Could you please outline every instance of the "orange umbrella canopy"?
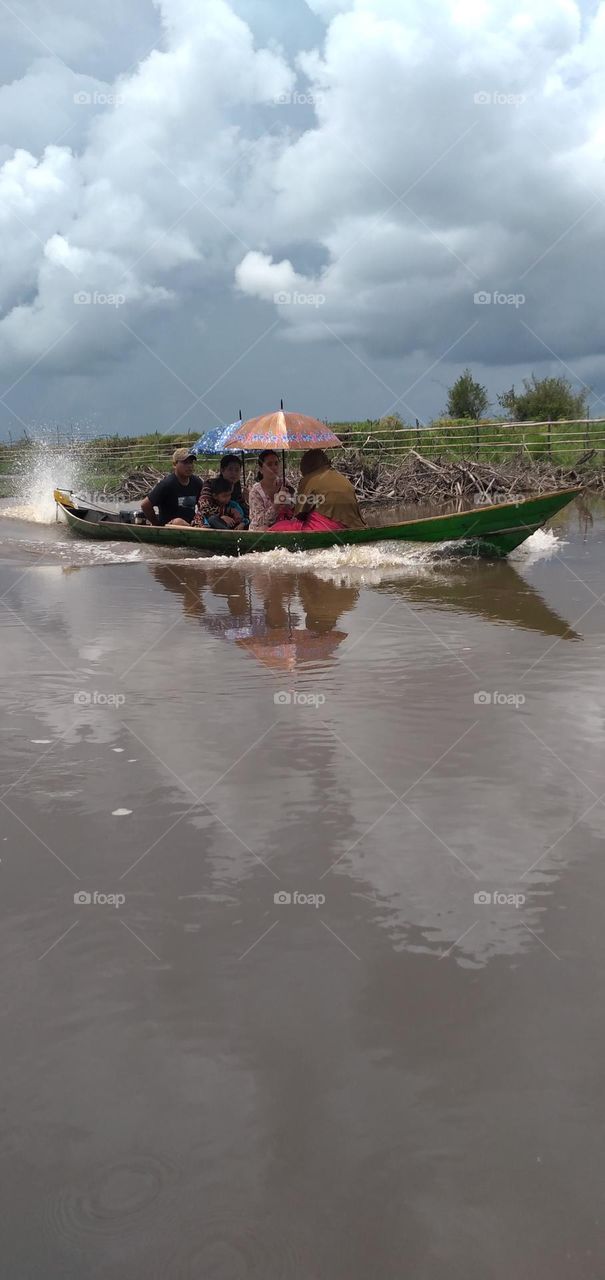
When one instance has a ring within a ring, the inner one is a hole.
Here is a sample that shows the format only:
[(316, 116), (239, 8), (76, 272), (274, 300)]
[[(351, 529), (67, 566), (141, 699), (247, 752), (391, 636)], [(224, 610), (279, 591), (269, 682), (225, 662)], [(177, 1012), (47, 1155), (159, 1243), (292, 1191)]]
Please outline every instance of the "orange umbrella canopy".
[(236, 426), (233, 432), (224, 442), (226, 448), (253, 451), (268, 448), (279, 450), (307, 450), (315, 448), (332, 448), (341, 446), (341, 442), (325, 423), (305, 415), (278, 410), (247, 421)]

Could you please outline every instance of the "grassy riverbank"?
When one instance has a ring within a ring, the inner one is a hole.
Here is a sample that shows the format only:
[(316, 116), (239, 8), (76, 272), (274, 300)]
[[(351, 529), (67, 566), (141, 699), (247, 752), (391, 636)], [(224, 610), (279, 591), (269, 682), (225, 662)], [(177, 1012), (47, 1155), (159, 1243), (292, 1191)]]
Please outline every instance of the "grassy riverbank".
[[(578, 465), (583, 483), (589, 488), (602, 489), (605, 458), (605, 419), (546, 423), (476, 422), (442, 419), (426, 427), (409, 426), (394, 418), (331, 424), (344, 445), (341, 453), (334, 451), (334, 460), (346, 469), (361, 456), (371, 468), (379, 463), (395, 474), (401, 468), (410, 469), (410, 455), (419, 455), (438, 467), (453, 462), (468, 470), (476, 464), (490, 464), (516, 476), (517, 486), (528, 492), (539, 487), (538, 480), (543, 471), (568, 472)], [(101, 437), (88, 441), (64, 435), (42, 442), (25, 439), (0, 446), (0, 496), (9, 496), (21, 477), (34, 475), (44, 460), (50, 462), (53, 473), (76, 460), (79, 485), (95, 490), (118, 489), (122, 481), (134, 472), (150, 467), (162, 471), (169, 469), (171, 453), (176, 446), (193, 444), (198, 433), (156, 433), (144, 435)], [(210, 470), (216, 465), (216, 457), (200, 458), (200, 470)], [(292, 454), (290, 461), (295, 467), (299, 459)]]

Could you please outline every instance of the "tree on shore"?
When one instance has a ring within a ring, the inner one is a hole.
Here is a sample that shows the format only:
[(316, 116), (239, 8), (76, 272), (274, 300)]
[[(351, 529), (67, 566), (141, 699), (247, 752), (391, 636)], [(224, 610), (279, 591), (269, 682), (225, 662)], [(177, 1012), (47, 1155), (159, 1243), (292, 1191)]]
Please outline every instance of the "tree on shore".
[(447, 408), (447, 416), (456, 419), (466, 418), (476, 421), (482, 417), (489, 405), (489, 400), (486, 388), (472, 377), (471, 369), (466, 368), (448, 391)]
[(513, 421), (553, 421), (567, 419), (571, 420), (587, 418), (587, 392), (583, 390), (575, 393), (569, 380), (562, 376), (539, 379), (533, 373), (531, 379), (523, 379), (524, 391), (517, 395), (513, 386), (510, 390), (498, 396), (499, 403), (509, 414)]

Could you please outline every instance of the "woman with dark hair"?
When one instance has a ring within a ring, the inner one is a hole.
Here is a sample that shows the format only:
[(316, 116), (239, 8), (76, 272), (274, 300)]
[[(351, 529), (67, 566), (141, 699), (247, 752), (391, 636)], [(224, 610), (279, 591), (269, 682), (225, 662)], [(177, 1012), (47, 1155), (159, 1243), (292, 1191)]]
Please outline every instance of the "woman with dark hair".
[(264, 449), (259, 455), (256, 482), (250, 487), (249, 498), (250, 522), (249, 527), (251, 531), (266, 529), (274, 524), (278, 515), (274, 503), (275, 496), (282, 487), (282, 483), (279, 476), (280, 462), (277, 452), (271, 449)]
[[(237, 503), (243, 513), (244, 523), (248, 518), (248, 508), (241, 482), (241, 463), (239, 458), (232, 454), (226, 454), (220, 460), (218, 476), (232, 483), (232, 501)], [(214, 509), (212, 489), (213, 478), (206, 475), (197, 505), (197, 513), (203, 523), (204, 519), (215, 513)]]

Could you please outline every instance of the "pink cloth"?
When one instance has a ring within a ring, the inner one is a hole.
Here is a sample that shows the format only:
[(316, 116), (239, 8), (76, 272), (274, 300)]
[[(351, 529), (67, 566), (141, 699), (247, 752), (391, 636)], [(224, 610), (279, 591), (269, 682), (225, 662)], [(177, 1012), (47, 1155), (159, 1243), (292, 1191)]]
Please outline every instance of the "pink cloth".
[(291, 519), (281, 519), (274, 522), (269, 531), (288, 532), (303, 531), (307, 526), (303, 521), (295, 517)]
[(303, 531), (307, 532), (330, 531), (340, 531), (346, 528), (343, 524), (321, 515), (314, 510), (305, 521), (295, 517), (289, 520), (283, 519), (276, 521), (271, 527), (270, 532), (294, 532)]
[(303, 525), (304, 530), (309, 532), (318, 531), (340, 531), (346, 529), (345, 525), (328, 517), (322, 515), (315, 509), (308, 517)]

